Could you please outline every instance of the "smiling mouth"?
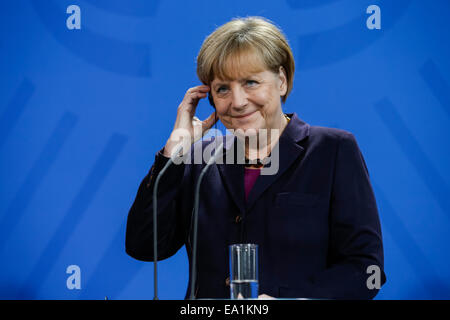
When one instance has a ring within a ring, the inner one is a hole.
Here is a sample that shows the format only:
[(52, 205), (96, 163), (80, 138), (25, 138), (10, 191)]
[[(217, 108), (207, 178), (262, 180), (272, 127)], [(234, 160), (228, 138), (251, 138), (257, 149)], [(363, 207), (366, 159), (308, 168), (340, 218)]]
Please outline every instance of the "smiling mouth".
[(251, 115), (257, 111), (253, 111), (253, 112), (242, 115), (237, 116), (233, 116), (233, 118), (242, 119), (249, 117)]

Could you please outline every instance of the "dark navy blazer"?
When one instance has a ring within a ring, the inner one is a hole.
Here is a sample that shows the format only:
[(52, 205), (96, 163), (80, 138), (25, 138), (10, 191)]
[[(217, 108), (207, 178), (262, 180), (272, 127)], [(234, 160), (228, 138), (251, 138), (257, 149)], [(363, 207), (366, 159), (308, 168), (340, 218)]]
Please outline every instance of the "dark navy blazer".
[[(368, 288), (367, 281), (371, 273), (367, 273), (368, 266), (375, 265), (381, 269), (381, 285), (386, 281), (383, 269), (383, 244), (377, 207), (365, 162), (353, 135), (343, 130), (311, 126), (304, 122), (294, 113), (279, 140), (279, 169), (276, 175), (260, 175), (246, 201), (244, 189), (244, 164), (215, 164), (210, 167), (202, 182), (198, 226), (198, 268), (196, 298), (229, 298), (229, 274), (228, 245), (236, 243), (254, 243), (259, 245), (259, 292), (276, 297), (296, 298), (372, 299), (379, 290)], [(191, 267), (191, 222), (195, 183), (204, 164), (181, 164), (170, 166), (160, 182), (158, 193), (158, 260), (165, 259), (173, 255), (185, 244)], [(142, 182), (128, 216), (126, 236), (126, 252), (134, 258), (145, 261), (153, 261), (152, 191), (155, 177), (168, 160), (159, 151), (152, 168)], [(193, 148), (206, 146), (202, 143), (194, 144)], [(225, 155), (231, 146), (225, 145)]]

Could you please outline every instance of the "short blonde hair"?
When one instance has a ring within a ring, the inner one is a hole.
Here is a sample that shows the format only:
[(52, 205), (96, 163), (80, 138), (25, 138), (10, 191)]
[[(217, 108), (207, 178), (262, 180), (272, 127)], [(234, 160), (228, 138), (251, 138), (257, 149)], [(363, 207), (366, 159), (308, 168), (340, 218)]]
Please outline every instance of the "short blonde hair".
[(262, 17), (247, 17), (245, 18), (235, 18), (218, 28), (205, 39), (197, 57), (197, 74), (201, 82), (206, 85), (210, 85), (216, 76), (220, 79), (225, 80), (232, 80), (244, 76), (242, 73), (244, 70), (252, 72), (260, 72), (265, 69), (270, 70), (275, 73), (279, 72), (280, 67), (284, 68), (286, 74), (287, 84), (287, 89), (286, 93), (282, 98), (283, 104), (292, 89), (295, 68), (295, 64), (292, 52), (287, 40), (280, 29), (269, 20)]

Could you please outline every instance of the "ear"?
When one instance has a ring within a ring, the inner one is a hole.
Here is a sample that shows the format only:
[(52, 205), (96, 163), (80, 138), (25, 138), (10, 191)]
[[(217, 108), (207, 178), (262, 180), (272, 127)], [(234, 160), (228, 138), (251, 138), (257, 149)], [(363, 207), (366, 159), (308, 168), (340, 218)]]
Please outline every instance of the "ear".
[(287, 91), (287, 77), (286, 72), (283, 66), (280, 66), (279, 70), (279, 74), (278, 74), (280, 82), (280, 88), (279, 86), (280, 92), (280, 96), (282, 96), (286, 95)]

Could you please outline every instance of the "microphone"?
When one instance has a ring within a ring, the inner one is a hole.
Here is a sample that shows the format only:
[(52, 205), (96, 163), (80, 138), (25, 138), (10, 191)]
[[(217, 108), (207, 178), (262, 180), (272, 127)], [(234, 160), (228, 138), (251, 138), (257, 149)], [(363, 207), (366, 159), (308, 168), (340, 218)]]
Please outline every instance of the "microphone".
[(159, 172), (155, 181), (153, 192), (153, 241), (154, 249), (153, 247), (154, 257), (154, 296), (153, 300), (158, 300), (158, 295), (157, 290), (158, 292), (157, 277), (157, 193), (159, 182), (161, 178), (169, 166), (174, 162), (174, 158), (179, 154), (183, 147), (182, 143), (172, 155), (161, 171)]
[(195, 190), (194, 211), (194, 216), (193, 220), (194, 224), (193, 237), (193, 253), (192, 258), (193, 260), (191, 274), (191, 285), (190, 300), (194, 300), (195, 298), (196, 271), (197, 245), (197, 237), (198, 215), (199, 203), (200, 187), (203, 177), (210, 166), (214, 163), (221, 152), (223, 145), (222, 141), (219, 146), (215, 150), (214, 154), (209, 160), (206, 165), (202, 170), (197, 181)]

